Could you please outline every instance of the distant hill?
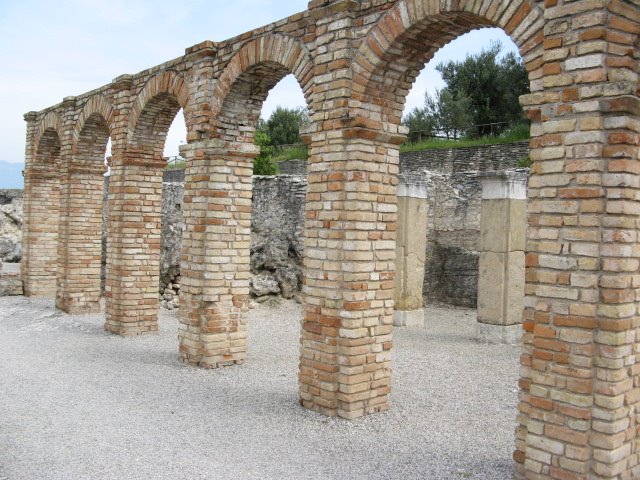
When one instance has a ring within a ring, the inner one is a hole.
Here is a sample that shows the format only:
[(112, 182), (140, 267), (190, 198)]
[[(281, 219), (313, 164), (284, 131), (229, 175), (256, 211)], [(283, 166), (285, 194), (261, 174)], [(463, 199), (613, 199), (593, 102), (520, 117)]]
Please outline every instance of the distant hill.
[(0, 189), (23, 189), (23, 180), (22, 171), (24, 168), (24, 163), (13, 163), (0, 160)]

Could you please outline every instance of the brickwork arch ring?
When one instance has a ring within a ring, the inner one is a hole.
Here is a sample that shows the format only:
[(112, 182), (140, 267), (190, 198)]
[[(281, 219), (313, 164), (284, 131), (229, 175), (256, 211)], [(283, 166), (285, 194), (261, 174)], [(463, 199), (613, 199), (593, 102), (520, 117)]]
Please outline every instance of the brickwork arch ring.
[(58, 113), (49, 110), (36, 127), (34, 138), (34, 144), (37, 151), (45, 132), (52, 130), (55, 131), (58, 137), (58, 141), (62, 142), (63, 135), (62, 120)]
[(294, 75), (303, 92), (304, 97), (310, 110), (312, 105), (313, 81), (313, 58), (304, 44), (298, 40), (281, 34), (263, 36), (250, 41), (243, 45), (231, 59), (218, 79), (214, 88), (212, 106), (212, 123), (223, 110), (225, 101), (231, 94), (236, 83), (242, 75), (248, 72), (253, 68), (262, 65), (277, 65)]
[(530, 73), (542, 55), (544, 17), (541, 8), (531, 0), (489, 0), (482, 2), (471, 2), (444, 0), (439, 3), (428, 0), (401, 0), (379, 19), (359, 47), (354, 60), (354, 81), (361, 86), (359, 100), (366, 104), (372, 99), (379, 102), (380, 114), (386, 106), (388, 120), (399, 123), (406, 96), (417, 76), (437, 50), (456, 37), (478, 28), (497, 27), (506, 32), (517, 46)]
[(109, 132), (109, 136), (113, 138), (114, 134), (114, 120), (113, 107), (109, 99), (102, 95), (93, 95), (87, 102), (80, 113), (73, 132), (73, 144), (75, 149), (82, 135), (83, 131), (88, 125), (88, 123), (93, 116), (99, 115), (105, 123)]
[[(159, 73), (149, 79), (134, 100), (129, 119), (128, 140), (131, 141), (136, 130), (143, 113), (154, 99), (163, 94), (174, 98), (179, 107), (186, 110), (189, 98), (187, 83), (183, 75), (170, 69)], [(185, 121), (188, 117), (185, 110)]]
[(36, 163), (50, 162), (52, 161), (55, 163), (59, 162), (59, 153), (62, 142), (63, 136), (62, 120), (59, 114), (53, 111), (49, 111), (37, 125), (34, 136), (34, 159)]

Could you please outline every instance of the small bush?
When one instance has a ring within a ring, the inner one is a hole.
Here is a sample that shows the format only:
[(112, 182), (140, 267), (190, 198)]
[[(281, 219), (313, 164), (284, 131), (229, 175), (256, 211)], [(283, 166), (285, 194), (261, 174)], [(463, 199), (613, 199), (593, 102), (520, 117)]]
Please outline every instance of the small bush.
[(253, 175), (277, 175), (279, 172), (277, 163), (272, 159), (270, 147), (261, 147), (261, 152), (259, 156), (254, 159), (253, 164)]
[(527, 156), (518, 160), (516, 165), (520, 168), (530, 168), (533, 162), (529, 156)]

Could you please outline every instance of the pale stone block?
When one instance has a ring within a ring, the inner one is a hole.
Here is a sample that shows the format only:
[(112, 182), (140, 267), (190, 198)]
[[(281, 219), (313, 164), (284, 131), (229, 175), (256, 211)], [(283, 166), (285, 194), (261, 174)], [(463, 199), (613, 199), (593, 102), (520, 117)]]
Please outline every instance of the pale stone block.
[(476, 340), (481, 343), (494, 344), (507, 344), (516, 345), (520, 344), (523, 332), (521, 325), (492, 325), (478, 322), (476, 325)]
[(413, 310), (420, 309), (423, 305), (422, 291), (424, 279), (427, 221), (427, 200), (423, 198), (405, 197), (398, 197), (399, 217), (395, 256), (395, 292), (394, 296), (396, 308), (400, 310)]
[(393, 318), (393, 325), (400, 327), (424, 327), (426, 320), (426, 313), (425, 309), (421, 309), (411, 310), (398, 310), (394, 311)]

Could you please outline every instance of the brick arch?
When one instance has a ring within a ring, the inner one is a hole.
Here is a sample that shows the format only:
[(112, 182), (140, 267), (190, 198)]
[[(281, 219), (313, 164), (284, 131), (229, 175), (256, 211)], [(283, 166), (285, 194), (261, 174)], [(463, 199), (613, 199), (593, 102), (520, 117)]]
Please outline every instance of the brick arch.
[(189, 120), (186, 110), (189, 96), (186, 81), (182, 74), (170, 70), (159, 73), (149, 79), (134, 101), (130, 116), (128, 132), (128, 142), (138, 147), (150, 147), (156, 152), (162, 154), (167, 133), (176, 115), (180, 109), (184, 109), (185, 121)]
[(76, 123), (73, 134), (73, 145), (72, 150), (75, 161), (83, 163), (89, 162), (93, 163), (98, 162), (102, 162), (108, 141), (109, 137), (113, 137), (113, 108), (108, 98), (101, 95), (97, 95), (90, 98), (82, 110)]
[(286, 35), (276, 34), (254, 39), (243, 45), (231, 59), (217, 81), (213, 95), (212, 122), (228, 135), (236, 128), (237, 134), (231, 136), (252, 142), (253, 131), (247, 132), (239, 126), (255, 125), (259, 117), (262, 104), (269, 92), (282, 78), (290, 73), (294, 75), (302, 89), (307, 105), (311, 111), (313, 86), (313, 58), (303, 43)]
[(34, 159), (37, 165), (56, 165), (60, 163), (60, 153), (63, 134), (62, 121), (60, 117), (56, 112), (50, 111), (45, 115), (36, 128), (34, 139), (35, 151)]
[(109, 99), (102, 95), (96, 95), (91, 97), (82, 110), (77, 120), (73, 135), (74, 144), (78, 142), (84, 129), (87, 128), (91, 118), (94, 118), (99, 115), (108, 128), (109, 136), (113, 136), (113, 132), (114, 128), (113, 123), (113, 107)]
[(543, 13), (531, 0), (508, 1), (504, 0), (487, 0), (483, 2), (441, 1), (439, 5), (427, 0), (402, 0), (396, 4), (380, 19), (361, 43), (354, 62), (354, 99), (369, 104), (384, 121), (399, 125), (406, 97), (414, 81), (424, 66), (442, 46), (461, 35), (475, 29), (490, 27), (502, 28), (513, 40), (524, 59), (533, 87), (541, 63), (543, 32)]

